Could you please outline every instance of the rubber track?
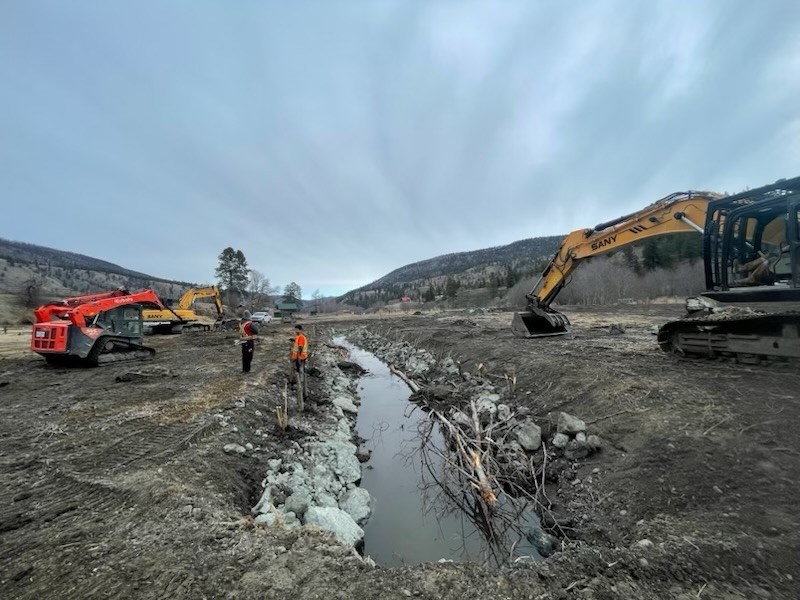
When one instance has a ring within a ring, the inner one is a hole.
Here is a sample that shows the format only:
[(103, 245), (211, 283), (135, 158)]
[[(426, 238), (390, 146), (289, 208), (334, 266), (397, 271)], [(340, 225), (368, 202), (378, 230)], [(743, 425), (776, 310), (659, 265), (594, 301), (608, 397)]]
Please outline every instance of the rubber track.
[(766, 329), (770, 326), (774, 327), (786, 323), (800, 323), (800, 312), (793, 311), (779, 314), (754, 314), (750, 315), (739, 313), (729, 316), (721, 314), (715, 318), (705, 315), (698, 317), (689, 317), (667, 323), (659, 329), (657, 338), (659, 345), (663, 351), (680, 355), (690, 356), (694, 358), (710, 358), (704, 354), (690, 353), (683, 353), (674, 347), (673, 340), (673, 335), (683, 332), (694, 332), (703, 327), (711, 327), (718, 328), (721, 336), (730, 333), (738, 333), (739, 330), (754, 326)]

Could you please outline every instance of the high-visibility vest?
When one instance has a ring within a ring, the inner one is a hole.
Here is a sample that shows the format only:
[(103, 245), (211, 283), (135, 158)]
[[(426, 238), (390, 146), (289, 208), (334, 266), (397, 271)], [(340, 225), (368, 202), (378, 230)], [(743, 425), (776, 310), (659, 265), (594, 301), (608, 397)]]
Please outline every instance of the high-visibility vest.
[(302, 333), (298, 333), (295, 338), (293, 347), (291, 353), (291, 359), (296, 360), (296, 359), (305, 360), (308, 358), (308, 342), (306, 336)]

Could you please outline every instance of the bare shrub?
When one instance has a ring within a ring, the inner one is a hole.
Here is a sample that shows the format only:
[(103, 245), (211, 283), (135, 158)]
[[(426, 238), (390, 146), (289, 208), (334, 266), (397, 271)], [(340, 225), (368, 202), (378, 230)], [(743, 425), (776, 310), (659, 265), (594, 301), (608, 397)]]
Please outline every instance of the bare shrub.
[(612, 259), (601, 257), (582, 265), (574, 272), (565, 288), (559, 293), (558, 301), (563, 304), (599, 305), (613, 303), (625, 298), (648, 302), (658, 297), (671, 296), (684, 297), (694, 295), (705, 289), (702, 263), (698, 262), (692, 264), (688, 262), (681, 263), (672, 269), (658, 269), (646, 272), (641, 277), (626, 265), (617, 263)]
[(538, 276), (537, 279), (533, 280), (522, 279), (509, 289), (505, 297), (505, 306), (524, 306), (527, 302), (525, 296), (532, 290), (538, 279)]

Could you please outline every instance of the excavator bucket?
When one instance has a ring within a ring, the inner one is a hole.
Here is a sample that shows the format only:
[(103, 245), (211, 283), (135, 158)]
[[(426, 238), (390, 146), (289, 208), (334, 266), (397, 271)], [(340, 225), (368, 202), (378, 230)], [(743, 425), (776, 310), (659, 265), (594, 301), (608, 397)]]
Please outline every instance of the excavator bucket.
[(512, 331), (516, 337), (528, 338), (561, 335), (565, 334), (568, 330), (569, 321), (566, 316), (558, 312), (540, 309), (531, 307), (529, 311), (520, 313), (515, 313), (511, 325)]

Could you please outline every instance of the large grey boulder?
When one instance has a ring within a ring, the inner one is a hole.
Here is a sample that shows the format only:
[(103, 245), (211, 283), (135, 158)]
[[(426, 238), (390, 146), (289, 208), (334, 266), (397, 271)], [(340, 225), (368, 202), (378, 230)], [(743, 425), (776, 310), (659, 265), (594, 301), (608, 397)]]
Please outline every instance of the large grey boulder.
[(355, 445), (348, 442), (336, 441), (331, 444), (335, 453), (335, 461), (332, 466), (334, 472), (340, 481), (344, 484), (353, 483), (361, 479), (361, 466), (356, 455), (357, 449)]
[(557, 432), (569, 435), (574, 435), (580, 432), (584, 432), (586, 430), (586, 426), (585, 422), (565, 412), (560, 412), (558, 417), (557, 428)]
[(520, 424), (515, 430), (517, 440), (525, 451), (535, 451), (539, 449), (542, 443), (541, 432), (541, 428), (535, 424), (529, 421), (527, 421)]
[(511, 411), (510, 407), (505, 404), (497, 404), (497, 416), (498, 420), (502, 422), (507, 421), (511, 418)]
[(368, 520), (371, 513), (371, 508), (372, 500), (368, 492), (364, 488), (356, 487), (345, 494), (339, 502), (339, 507), (346, 512), (355, 520), (357, 524), (362, 525)]
[(450, 357), (443, 360), (440, 366), (442, 370), (449, 375), (458, 375), (459, 371), (459, 368), (455, 361)]
[(326, 492), (321, 491), (314, 494), (314, 503), (320, 507), (338, 507), (338, 503), (336, 499), (333, 495)]
[(557, 448), (565, 448), (569, 442), (569, 438), (566, 434), (560, 433), (556, 433), (552, 440), (552, 445)]
[(564, 452), (565, 457), (570, 460), (575, 460), (584, 458), (592, 452), (587, 442), (580, 442), (576, 440), (570, 440), (567, 445)]
[(267, 513), (261, 514), (255, 517), (254, 522), (257, 524), (265, 525), (268, 527), (283, 527), (290, 528), (299, 527), (301, 524), (294, 513), (290, 512), (273, 511)]
[(500, 402), (500, 395), (495, 393), (488, 393), (485, 391), (481, 393), (478, 399), (478, 403), (483, 400), (486, 400), (490, 402), (495, 405)]
[(593, 452), (599, 452), (603, 447), (603, 441), (599, 436), (595, 435), (589, 435), (586, 441), (589, 446)]
[(280, 522), (280, 518), (277, 512), (269, 512), (268, 513), (260, 514), (255, 517), (254, 522), (258, 524), (266, 525), (268, 527), (274, 527)]
[(259, 500), (253, 508), (251, 509), (251, 513), (254, 514), (264, 513), (269, 511), (273, 509), (272, 500), (272, 490), (271, 486), (267, 486), (264, 490)]
[(526, 532), (526, 537), (528, 540), (536, 549), (542, 557), (547, 557), (553, 554), (558, 547), (558, 540), (553, 536), (543, 531), (541, 527), (537, 525), (532, 525)]
[(305, 523), (308, 525), (315, 525), (322, 529), (331, 533), (339, 540), (343, 543), (348, 545), (353, 546), (363, 538), (364, 532), (350, 515), (346, 512), (338, 508), (330, 507), (317, 507), (315, 506), (308, 509), (305, 515)]
[(453, 410), (451, 417), (451, 421), (455, 424), (463, 428), (470, 428), (474, 425), (472, 419), (463, 412), (459, 410)]
[(353, 414), (357, 414), (358, 410), (351, 397), (346, 395), (339, 395), (332, 399), (334, 406), (339, 407), (342, 411)]
[(483, 424), (490, 422), (497, 413), (497, 408), (496, 401), (499, 400), (499, 396), (492, 394), (480, 397), (475, 404), (477, 413), (480, 420)]
[(288, 512), (292, 512), (301, 518), (305, 513), (311, 502), (311, 493), (306, 489), (299, 489), (287, 497), (284, 506), (284, 510)]
[(412, 356), (407, 362), (405, 366), (406, 370), (411, 377), (422, 377), (430, 370), (430, 366), (426, 360), (422, 357)]

